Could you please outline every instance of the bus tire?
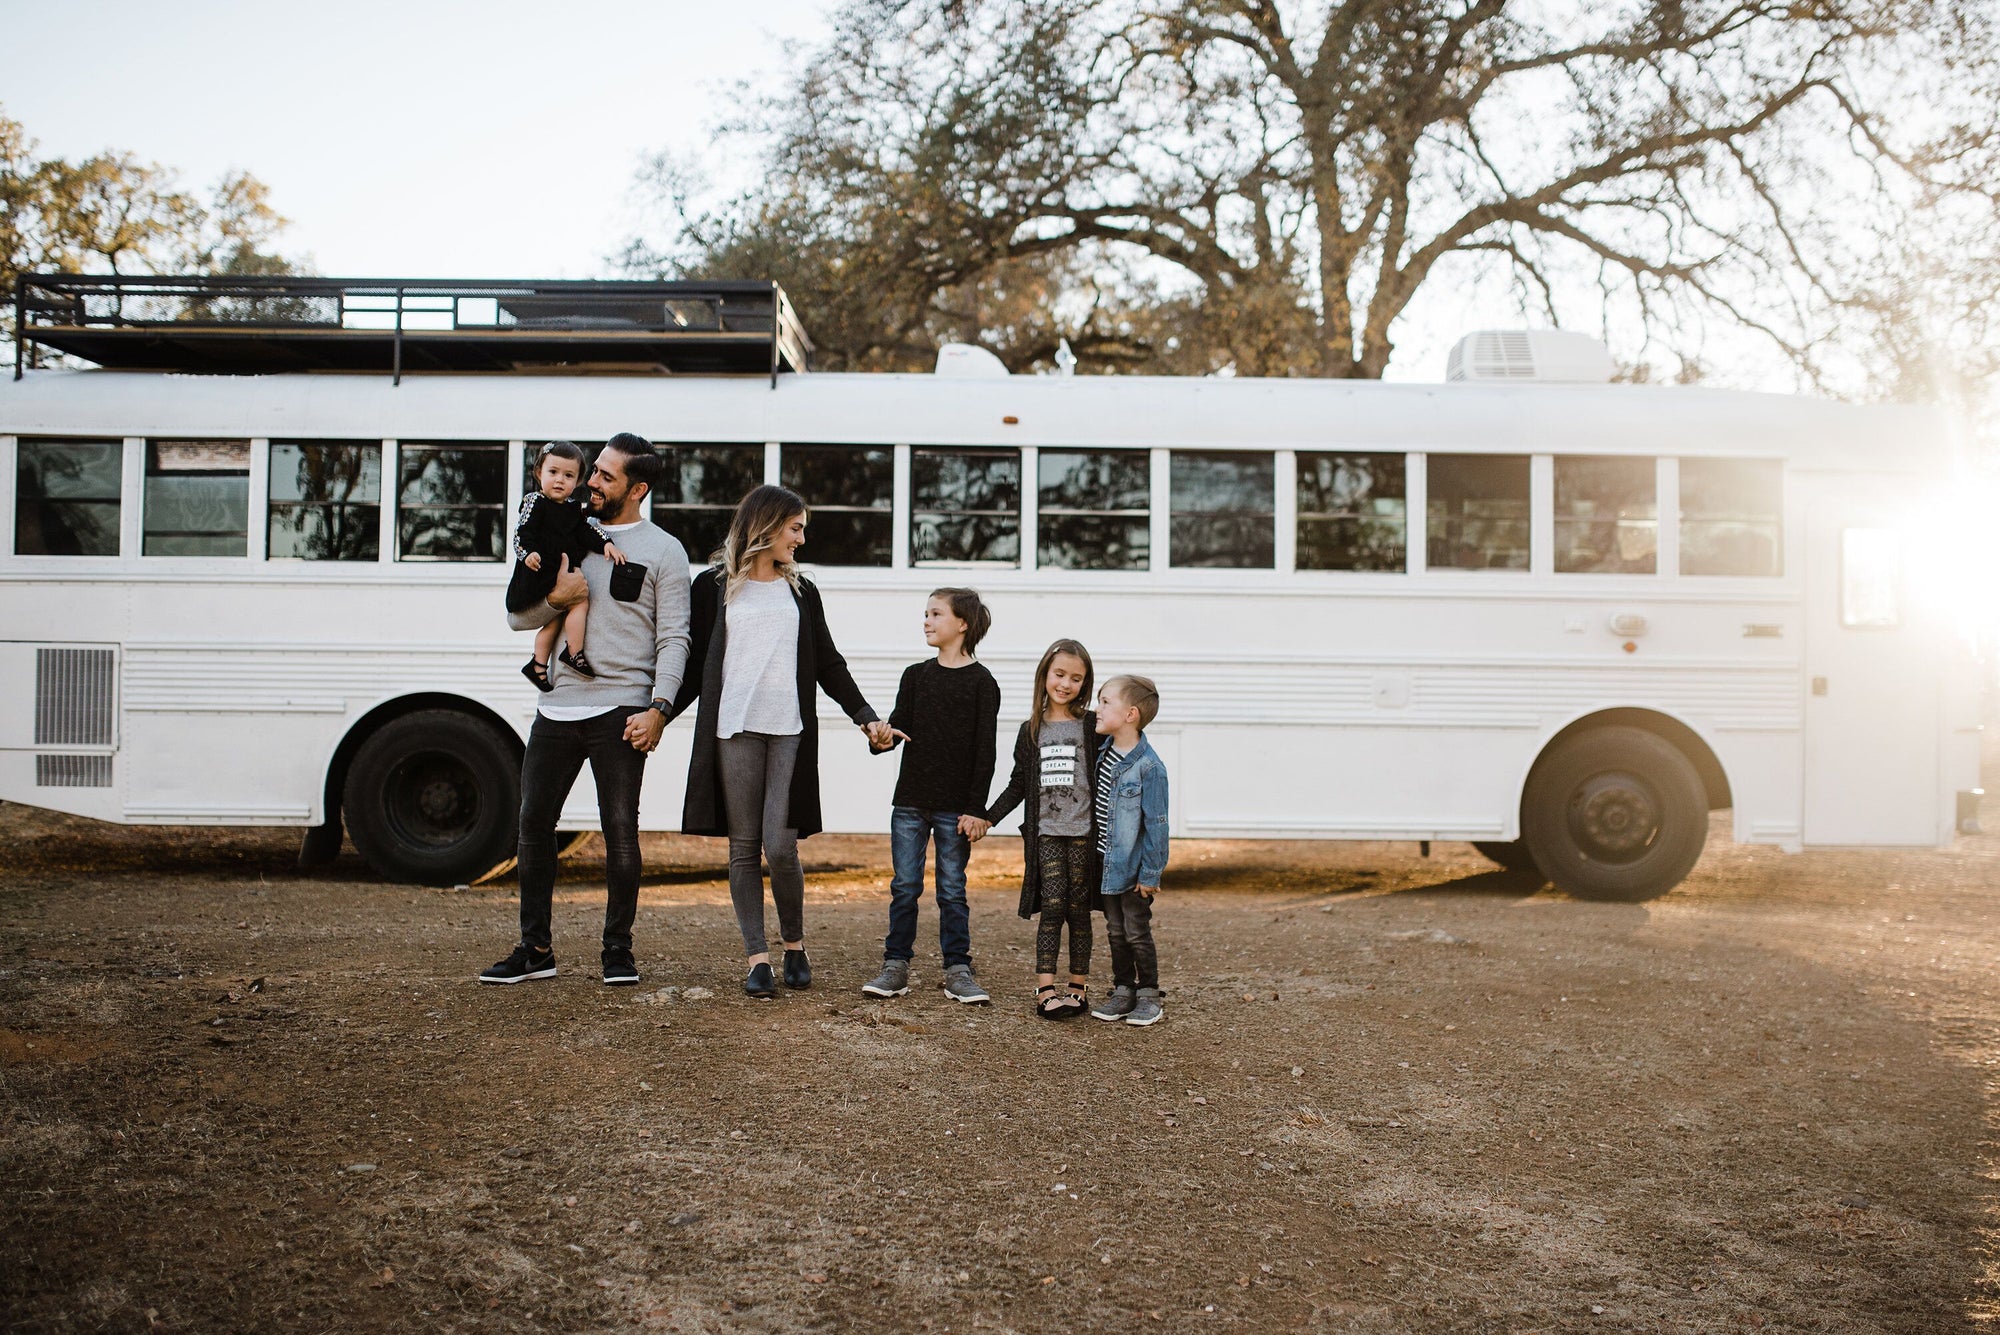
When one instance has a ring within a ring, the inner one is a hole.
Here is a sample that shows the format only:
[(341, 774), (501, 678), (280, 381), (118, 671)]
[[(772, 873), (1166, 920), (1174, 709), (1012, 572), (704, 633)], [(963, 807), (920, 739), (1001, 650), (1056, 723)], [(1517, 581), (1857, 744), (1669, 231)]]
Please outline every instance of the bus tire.
[(1537, 867), (1559, 888), (1585, 899), (1635, 901), (1662, 895), (1681, 882), (1699, 860), (1708, 832), (1706, 793), (1695, 767), (1679, 749), (1652, 732), (1628, 726), (1605, 726), (1560, 739), (1537, 763), (1528, 780), (1522, 814), (1524, 841)]
[(432, 708), (389, 720), (362, 744), (350, 764), (344, 789), (343, 814), (348, 834), (360, 854), (379, 875), (396, 882), (436, 885), (466, 883), (511, 854), (517, 842), (520, 766), (514, 747), (493, 728), (466, 713)]
[(1508, 842), (1474, 841), (1473, 846), (1478, 852), (1504, 869), (1512, 872), (1540, 874), (1539, 869), (1525, 839)]

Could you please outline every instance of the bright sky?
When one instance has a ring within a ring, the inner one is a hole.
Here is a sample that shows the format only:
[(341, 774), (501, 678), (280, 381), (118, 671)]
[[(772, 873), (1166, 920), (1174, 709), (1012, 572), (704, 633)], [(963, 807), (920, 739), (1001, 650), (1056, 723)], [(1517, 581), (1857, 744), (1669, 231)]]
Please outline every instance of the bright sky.
[(832, 0), (758, 0), (753, 4), (571, 0), (561, 5), (510, 0), (348, 0), (319, 6), (255, 0), (0, 0), (0, 26), (10, 49), (0, 106), (39, 142), (41, 155), (75, 158), (117, 148), (180, 170), (185, 184), (205, 187), (234, 167), (248, 170), (271, 186), (274, 206), (294, 222), (280, 243), (288, 253), (309, 253), (318, 272), (333, 276), (581, 278), (606, 274), (606, 259), (632, 231), (631, 183), (644, 153), (703, 145), (715, 121), (742, 104), (741, 81), (760, 92), (777, 88), (786, 42), (820, 40)]

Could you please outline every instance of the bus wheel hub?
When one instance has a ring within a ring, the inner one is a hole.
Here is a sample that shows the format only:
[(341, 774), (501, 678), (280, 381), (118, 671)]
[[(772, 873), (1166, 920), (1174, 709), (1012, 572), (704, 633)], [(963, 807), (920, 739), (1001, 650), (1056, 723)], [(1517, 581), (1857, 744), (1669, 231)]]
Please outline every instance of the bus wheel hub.
[(1629, 862), (1643, 853), (1652, 843), (1659, 830), (1659, 814), (1650, 793), (1629, 775), (1610, 774), (1597, 776), (1580, 787), (1572, 804), (1570, 827), (1578, 846), (1590, 856), (1613, 862)]
[(437, 778), (423, 786), (419, 799), (419, 808), (425, 818), (439, 825), (451, 824), (458, 819), (462, 804), (458, 786), (447, 779)]

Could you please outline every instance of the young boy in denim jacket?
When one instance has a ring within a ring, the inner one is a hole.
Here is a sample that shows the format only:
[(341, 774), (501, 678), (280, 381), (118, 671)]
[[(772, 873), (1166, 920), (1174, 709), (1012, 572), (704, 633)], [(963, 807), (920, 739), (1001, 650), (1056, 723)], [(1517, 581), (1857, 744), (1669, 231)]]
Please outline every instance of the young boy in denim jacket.
[(1114, 988), (1092, 1014), (1102, 1020), (1149, 1027), (1163, 1017), (1163, 995), (1159, 987), (1156, 949), (1152, 931), (1153, 903), (1169, 857), (1168, 776), (1164, 764), (1142, 734), (1158, 713), (1159, 695), (1154, 682), (1144, 677), (1121, 674), (1101, 687), (1095, 730), (1109, 740), (1100, 750), (1094, 781), (1098, 849), (1103, 865), (1101, 891), (1114, 974)]

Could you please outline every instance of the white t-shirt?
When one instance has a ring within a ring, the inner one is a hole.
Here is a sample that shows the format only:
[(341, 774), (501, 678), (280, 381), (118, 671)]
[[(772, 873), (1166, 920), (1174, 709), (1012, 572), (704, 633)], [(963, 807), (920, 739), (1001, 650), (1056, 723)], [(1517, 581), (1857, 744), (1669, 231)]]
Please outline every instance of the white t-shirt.
[[(558, 706), (543, 704), (538, 708), (541, 715), (555, 721), (580, 721), (598, 716), (618, 706)], [(619, 525), (599, 525), (600, 531), (608, 535), (631, 530), (646, 521), (641, 520)]]
[(746, 580), (727, 606), (725, 654), (722, 693), (718, 708), (718, 740), (746, 732), (788, 736), (802, 731), (797, 684), (799, 609), (788, 581), (780, 578), (767, 581)]

